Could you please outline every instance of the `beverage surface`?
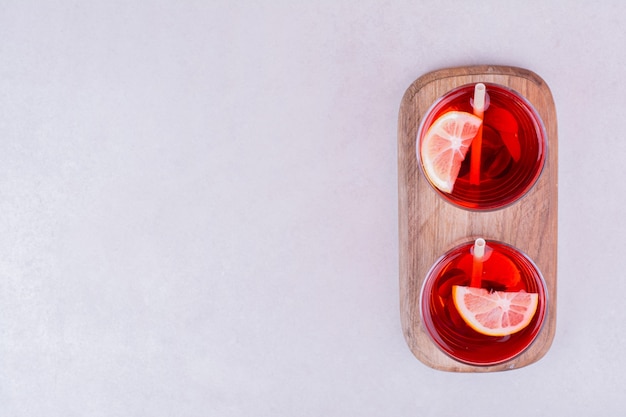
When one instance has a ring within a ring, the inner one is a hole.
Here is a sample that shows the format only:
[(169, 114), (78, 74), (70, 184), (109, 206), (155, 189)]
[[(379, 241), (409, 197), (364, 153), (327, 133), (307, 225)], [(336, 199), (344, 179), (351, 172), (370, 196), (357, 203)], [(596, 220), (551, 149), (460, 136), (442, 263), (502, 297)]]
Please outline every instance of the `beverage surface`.
[(490, 292), (497, 291), (511, 293), (524, 292), (537, 295), (536, 311), (527, 325), (516, 333), (500, 336), (493, 336), (482, 333), (468, 324), (454, 304), (453, 293), (455, 286), (469, 287), (471, 283), (474, 258), (472, 252), (472, 242), (459, 246), (446, 254), (431, 270), (422, 290), (422, 319), (427, 330), (434, 342), (447, 354), (461, 361), (478, 365), (488, 365), (502, 362), (517, 356), (529, 346), (539, 333), (546, 312), (546, 295), (545, 284), (541, 275), (532, 262), (520, 252), (509, 246), (499, 242), (489, 241), (482, 264), (480, 287)]
[[(545, 160), (546, 148), (545, 132), (540, 118), (530, 103), (514, 91), (498, 85), (486, 83), (486, 101), (481, 132), (480, 157), (480, 182), (470, 180), (470, 168), (473, 152), (477, 151), (470, 145), (463, 157), (451, 190), (439, 187), (429, 178), (445, 199), (454, 204), (471, 209), (495, 209), (508, 205), (520, 198), (529, 190), (540, 175)], [(474, 84), (460, 87), (448, 93), (434, 105), (425, 117), (418, 136), (421, 167), (429, 166), (431, 155), (426, 155), (422, 146), (428, 137), (430, 127), (436, 124), (438, 120), (452, 112), (473, 113)]]

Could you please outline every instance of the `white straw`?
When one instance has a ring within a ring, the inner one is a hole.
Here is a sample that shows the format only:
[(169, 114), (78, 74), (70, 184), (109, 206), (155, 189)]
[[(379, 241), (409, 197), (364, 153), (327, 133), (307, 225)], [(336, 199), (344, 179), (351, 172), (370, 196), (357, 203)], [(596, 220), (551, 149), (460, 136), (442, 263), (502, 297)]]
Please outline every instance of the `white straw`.
[(483, 83), (478, 83), (475, 85), (474, 96), (474, 100), (473, 104), (474, 114), (482, 118), (484, 111), (485, 104), (486, 88)]
[(485, 251), (486, 242), (483, 238), (479, 238), (475, 240), (474, 249), (474, 258), (477, 259), (482, 259), (484, 255)]

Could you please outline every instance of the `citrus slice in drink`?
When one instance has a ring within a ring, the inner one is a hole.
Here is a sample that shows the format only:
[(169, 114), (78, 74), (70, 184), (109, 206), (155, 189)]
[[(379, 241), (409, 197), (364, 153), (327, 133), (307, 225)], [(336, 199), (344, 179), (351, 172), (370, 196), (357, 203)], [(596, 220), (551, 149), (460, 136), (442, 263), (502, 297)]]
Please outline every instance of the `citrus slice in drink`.
[(462, 286), (454, 286), (452, 292), (454, 304), (464, 321), (473, 329), (482, 334), (492, 336), (506, 336), (517, 332), (525, 328), (531, 321), (536, 311), (538, 303), (538, 294), (523, 291), (519, 292), (488, 291), (488, 289)]
[(458, 111), (451, 111), (442, 115), (431, 125), (423, 138), (421, 145), (421, 157), (423, 168), (431, 183), (443, 192), (451, 193), (458, 175), (463, 160), (464, 160), (472, 141), (476, 135), (482, 123), (482, 119), (470, 113)]

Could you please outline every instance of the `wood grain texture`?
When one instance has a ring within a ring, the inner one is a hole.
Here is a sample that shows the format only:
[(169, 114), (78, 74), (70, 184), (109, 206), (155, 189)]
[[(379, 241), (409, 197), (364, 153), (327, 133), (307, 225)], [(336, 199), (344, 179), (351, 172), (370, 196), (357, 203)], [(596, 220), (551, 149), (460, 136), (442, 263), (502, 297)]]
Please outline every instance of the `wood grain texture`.
[[(460, 372), (491, 372), (518, 368), (537, 362), (548, 350), (555, 335), (557, 283), (557, 182), (558, 147), (556, 111), (551, 93), (545, 82), (533, 72), (520, 68), (504, 66), (472, 66), (444, 69), (426, 74), (412, 83), (405, 93), (400, 106), (398, 136), (400, 279), (400, 304), (402, 328), (409, 348), (420, 361), (435, 369)], [(519, 201), (510, 206), (492, 212), (474, 212), (458, 208), (446, 202), (430, 187), (419, 166), (416, 156), (416, 135), (421, 118), (436, 99), (457, 86), (478, 82), (490, 82), (510, 87), (526, 97), (534, 106), (544, 122), (548, 139), (548, 152), (543, 172), (534, 187)], [(420, 318), (419, 307), (420, 290), (428, 270), (441, 255), (458, 244), (473, 240), (478, 237), (502, 241), (510, 244), (524, 252), (537, 264), (547, 284), (548, 309), (543, 328), (536, 340), (525, 352), (510, 361), (495, 366), (472, 366), (455, 361), (437, 348), (426, 333)]]

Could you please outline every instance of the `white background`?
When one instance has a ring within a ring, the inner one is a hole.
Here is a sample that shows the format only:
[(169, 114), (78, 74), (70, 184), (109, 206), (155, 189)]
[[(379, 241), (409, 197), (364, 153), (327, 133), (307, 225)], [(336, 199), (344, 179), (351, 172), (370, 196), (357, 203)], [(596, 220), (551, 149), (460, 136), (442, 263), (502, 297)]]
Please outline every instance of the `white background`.
[[(626, 323), (625, 236), (626, 116), (626, 8), (621, 1), (282, 1), (0, 1), (0, 416), (496, 416), (617, 414), (624, 409)], [(541, 75), (553, 91), (559, 122), (559, 257), (557, 333), (551, 350), (540, 362), (519, 370), (492, 374), (455, 374), (431, 370), (411, 355), (400, 329), (398, 275), (397, 120), (402, 94), (415, 79), (431, 70), (474, 63), (523, 66)]]

